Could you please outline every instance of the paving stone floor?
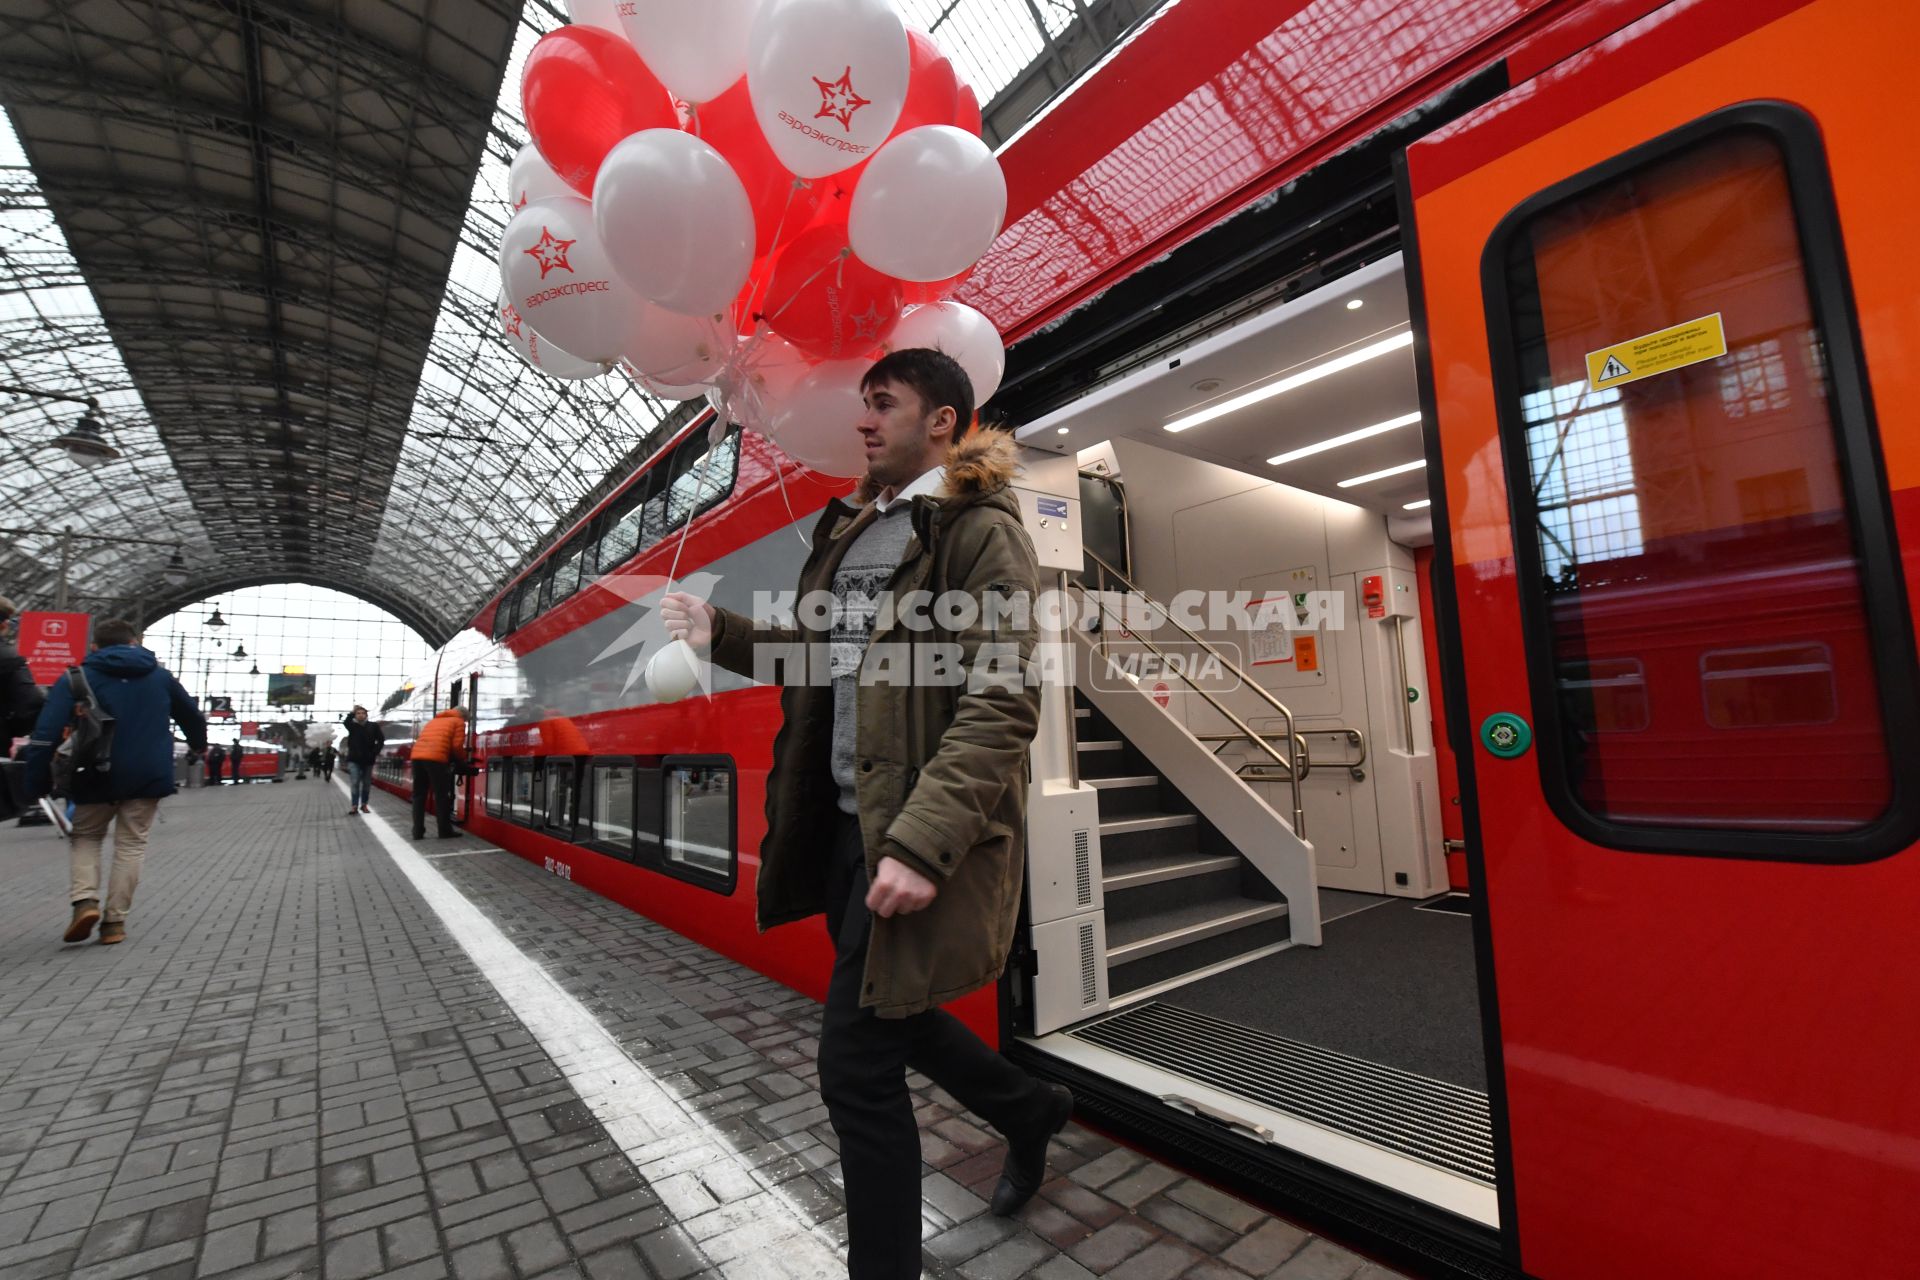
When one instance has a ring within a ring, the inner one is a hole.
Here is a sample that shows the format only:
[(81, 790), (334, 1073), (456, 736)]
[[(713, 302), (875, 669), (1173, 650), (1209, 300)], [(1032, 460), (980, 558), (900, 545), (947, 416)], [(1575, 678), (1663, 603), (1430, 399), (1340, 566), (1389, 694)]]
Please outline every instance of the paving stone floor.
[[(48, 829), (0, 828), (0, 1278), (369, 1277), (740, 1277), (798, 1274), (757, 1206), (774, 1194), (829, 1240), (845, 1238), (835, 1141), (815, 1090), (816, 1005), (534, 865), (468, 837), (417, 846), (446, 877), (740, 1158), (732, 1163), (689, 1160), (689, 1147), (626, 1150), (535, 1037), (361, 819), (345, 817), (343, 792), (314, 780), (184, 793), (163, 805), (124, 946), (64, 945), (67, 849)], [(1018, 1222), (985, 1212), (1003, 1149), (940, 1091), (917, 1079), (923, 1145), (927, 1273), (938, 1277), (1148, 1280), (1391, 1280), (1393, 1273), (1075, 1125), (1053, 1147), (1054, 1176)], [(375, 813), (405, 832), (400, 802), (376, 792)]]

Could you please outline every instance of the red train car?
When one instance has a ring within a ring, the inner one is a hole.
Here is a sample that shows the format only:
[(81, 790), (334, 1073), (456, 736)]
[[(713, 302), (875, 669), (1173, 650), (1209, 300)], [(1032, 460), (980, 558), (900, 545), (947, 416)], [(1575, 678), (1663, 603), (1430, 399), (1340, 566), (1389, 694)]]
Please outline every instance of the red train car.
[[(1295, 0), (1270, 6), (1191, 0), (1164, 9), (1007, 147), (1010, 228), (967, 288), (1011, 344), (1003, 404), (1029, 451), (1031, 487), (1073, 512), (1068, 560), (1083, 583), (1128, 589), (1166, 617), (1186, 590), (1300, 601), (1300, 627), (1168, 631), (1163, 646), (1224, 655), (1231, 680), (1110, 679), (1139, 636), (1079, 633), (1075, 689), (1054, 691), (1035, 756), (1026, 925), (1007, 977), (960, 1011), (1033, 1069), (1072, 1083), (1095, 1121), (1419, 1274), (1594, 1280), (1920, 1273), (1905, 1208), (1920, 1192), (1920, 1095), (1907, 1082), (1920, 1014), (1915, 984), (1920, 687), (1909, 601), (1920, 584), (1920, 432), (1913, 427), (1920, 292), (1902, 237), (1920, 182), (1888, 138), (1920, 12), (1871, 0)], [(813, 516), (845, 487), (791, 466), (763, 439), (693, 426), (477, 616), (388, 725), (395, 741), (452, 695), (472, 708), (480, 772), (458, 801), (473, 831), (803, 991), (823, 992), (830, 955), (822, 930), (753, 931), (752, 900), (776, 692), (721, 674), (708, 695), (656, 706), (641, 679), (666, 573), (737, 609), (793, 585)]]

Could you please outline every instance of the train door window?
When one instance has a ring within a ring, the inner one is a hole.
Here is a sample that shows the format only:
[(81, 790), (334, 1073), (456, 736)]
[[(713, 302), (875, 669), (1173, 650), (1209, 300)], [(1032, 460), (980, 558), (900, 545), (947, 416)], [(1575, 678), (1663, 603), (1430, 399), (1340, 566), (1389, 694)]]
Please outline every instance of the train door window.
[(1559, 685), (1562, 695), (1561, 703), (1571, 727), (1590, 733), (1618, 733), (1643, 731), (1651, 725), (1651, 714), (1644, 665), (1640, 658), (1587, 658), (1562, 664), (1559, 669)]
[(1831, 652), (1824, 643), (1757, 646), (1709, 651), (1699, 661), (1706, 722), (1714, 728), (1725, 730), (1761, 729), (1831, 724), (1838, 717), (1838, 697)]
[(497, 757), (486, 761), (486, 810), (489, 815), (498, 816), (502, 814), (506, 799), (505, 782), (507, 761)]
[(662, 826), (661, 853), (666, 870), (686, 878), (727, 889), (732, 887), (735, 863), (735, 776), (731, 760), (711, 758), (665, 760), (661, 768)]
[(1888, 736), (1914, 698), (1902, 665), (1878, 662), (1909, 633), (1900, 586), (1877, 562), (1896, 563), (1817, 128), (1794, 107), (1752, 104), (1720, 113), (1528, 200), (1497, 230), (1484, 262), (1518, 563), (1534, 674), (1543, 779), (1564, 820), (1601, 844), (1682, 852), (1849, 859), (1890, 850), (1889, 827), (1903, 825)]
[(504, 787), (509, 797), (508, 816), (519, 822), (530, 822), (533, 811), (533, 792), (537, 769), (535, 763), (524, 758), (507, 762), (508, 777)]
[(528, 776), (528, 800), (526, 812), (518, 816), (531, 825), (543, 825), (546, 811), (547, 785), (547, 773), (544, 760), (533, 760), (528, 762), (525, 771)]
[(577, 796), (578, 762), (571, 758), (553, 758), (546, 762), (544, 822), (547, 828), (568, 839), (572, 838), (576, 816)]
[(629, 859), (634, 856), (634, 840), (635, 766), (629, 762), (595, 762), (590, 765), (586, 815), (582, 824), (582, 838), (596, 846)]

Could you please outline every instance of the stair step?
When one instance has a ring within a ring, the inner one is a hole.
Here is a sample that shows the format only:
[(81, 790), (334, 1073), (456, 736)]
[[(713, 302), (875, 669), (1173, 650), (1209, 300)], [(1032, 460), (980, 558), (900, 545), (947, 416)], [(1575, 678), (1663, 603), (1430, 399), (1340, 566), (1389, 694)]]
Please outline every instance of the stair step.
[(1102, 790), (1157, 786), (1161, 780), (1158, 775), (1148, 774), (1084, 779), (1089, 785)]
[(1188, 911), (1157, 918), (1151, 917), (1119, 926), (1109, 923), (1107, 957), (1110, 965), (1118, 965), (1284, 917), (1289, 909), (1284, 903), (1263, 902), (1251, 899), (1236, 899), (1226, 904), (1210, 904)]
[(1076, 719), (1087, 719), (1091, 717), (1092, 712), (1090, 708), (1084, 707), (1077, 707), (1074, 711), (1074, 715)]
[(1197, 825), (1198, 819), (1194, 813), (1177, 813), (1173, 814), (1152, 814), (1101, 821), (1099, 825), (1102, 837), (1123, 835), (1152, 830), (1193, 826)]
[(1118, 752), (1124, 749), (1126, 743), (1117, 739), (1112, 740), (1084, 741), (1076, 743), (1078, 750), (1085, 752)]
[(1238, 855), (1222, 855), (1206, 857), (1196, 857), (1190, 854), (1162, 854), (1134, 860), (1124, 864), (1124, 870), (1103, 876), (1103, 889), (1109, 893), (1190, 877), (1235, 869), (1241, 863)]
[(1244, 957), (1290, 941), (1291, 925), (1285, 915), (1275, 919), (1139, 959), (1131, 963), (1113, 965), (1109, 972), (1110, 995), (1116, 1000), (1147, 988), (1158, 990), (1202, 974), (1212, 966)]

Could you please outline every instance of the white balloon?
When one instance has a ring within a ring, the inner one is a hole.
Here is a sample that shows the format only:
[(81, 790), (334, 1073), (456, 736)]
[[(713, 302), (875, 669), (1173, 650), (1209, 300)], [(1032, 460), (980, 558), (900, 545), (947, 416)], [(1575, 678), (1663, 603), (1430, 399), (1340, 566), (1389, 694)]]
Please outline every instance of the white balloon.
[(544, 339), (581, 359), (610, 363), (623, 354), (640, 300), (617, 278), (593, 224), (592, 210), (587, 201), (576, 197), (533, 203), (515, 215), (503, 233), (499, 264), (506, 293), (524, 323)]
[(645, 680), (649, 691), (657, 702), (679, 701), (699, 685), (698, 659), (685, 640), (675, 639), (654, 654), (645, 665)]
[(801, 178), (824, 177), (867, 159), (889, 136), (904, 104), (910, 73), (910, 50), (902, 21), (887, 0), (767, 0), (750, 32), (747, 65), (748, 90), (756, 119), (782, 165)]
[(999, 334), (987, 317), (963, 303), (945, 301), (907, 308), (886, 343), (889, 350), (924, 347), (939, 350), (954, 358), (968, 375), (974, 389), (976, 407), (987, 402), (998, 388), (1005, 370), (1005, 350)]
[(565, 7), (572, 23), (597, 27), (625, 37), (618, 15), (619, 0), (565, 0)]
[(691, 103), (707, 102), (728, 88), (746, 72), (748, 39), (762, 0), (648, 0), (629, 6), (619, 20), (623, 32), (659, 80), (676, 96)]
[(601, 163), (593, 190), (593, 218), (617, 271), (635, 291), (660, 306), (689, 315), (705, 315), (725, 310), (739, 293), (753, 266), (755, 243), (754, 213), (743, 185), (727, 160), (711, 145), (693, 135), (673, 129), (651, 129), (632, 134), (617, 144)]
[(862, 359), (823, 363), (807, 374), (771, 410), (767, 434), (794, 460), (828, 475), (846, 477), (861, 475), (868, 469), (864, 443), (856, 425), (864, 411), (859, 384), (872, 362)]
[(773, 414), (814, 366), (813, 361), (789, 342), (763, 328), (744, 343), (729, 377), (722, 381), (723, 411), (729, 420), (749, 429), (771, 435)]
[(543, 340), (524, 322), (517, 309), (507, 298), (504, 287), (495, 304), (503, 335), (521, 358), (534, 367), (552, 376), (565, 380), (583, 380), (599, 376), (606, 371), (606, 365), (580, 359)]
[(577, 193), (560, 179), (547, 164), (533, 144), (529, 143), (519, 149), (510, 165), (508, 191), (510, 209), (517, 212), (531, 202), (556, 198), (577, 198)]
[(1000, 165), (985, 142), (952, 125), (928, 125), (906, 131), (883, 145), (860, 177), (849, 206), (849, 237), (854, 253), (876, 270), (903, 280), (926, 282), (950, 279), (977, 263), (999, 234), (1007, 208), (1007, 186)]
[(736, 341), (718, 316), (688, 316), (636, 299), (623, 355), (640, 374), (666, 384), (683, 387), (705, 382), (722, 369)]
[(643, 389), (662, 401), (683, 402), (706, 396), (711, 389), (705, 384), (678, 385), (662, 382), (632, 368), (631, 362), (626, 362), (626, 366)]

